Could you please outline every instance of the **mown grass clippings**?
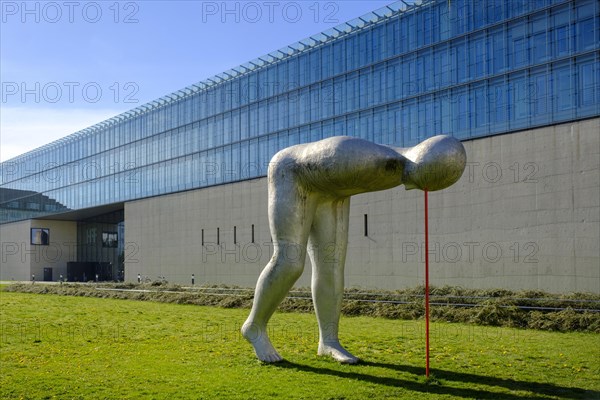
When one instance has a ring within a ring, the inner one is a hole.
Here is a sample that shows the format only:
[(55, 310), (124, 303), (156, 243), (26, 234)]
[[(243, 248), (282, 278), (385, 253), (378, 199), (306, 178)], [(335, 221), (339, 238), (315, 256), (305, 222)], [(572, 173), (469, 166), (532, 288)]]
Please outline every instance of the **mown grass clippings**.
[[(432, 304), (430, 316), (433, 321), (455, 322), (491, 326), (513, 327), (565, 332), (591, 332), (600, 333), (600, 296), (587, 293), (574, 293), (559, 295), (536, 291), (526, 291), (516, 292), (503, 289), (487, 289), (479, 290), (445, 286), (431, 288), (430, 295)], [(251, 289), (218, 285), (193, 288), (184, 288), (178, 285), (153, 282), (146, 284), (118, 283), (114, 284), (64, 284), (60, 285), (20, 284), (6, 286), (3, 290), (29, 293), (155, 301), (169, 303), (214, 306), (225, 308), (251, 308), (253, 293)], [(370, 316), (391, 319), (416, 320), (424, 318), (424, 287), (417, 287), (394, 291), (369, 291), (355, 288), (346, 290), (341, 312), (347, 316)], [(285, 312), (314, 312), (309, 289), (297, 289), (279, 305), (279, 310)]]

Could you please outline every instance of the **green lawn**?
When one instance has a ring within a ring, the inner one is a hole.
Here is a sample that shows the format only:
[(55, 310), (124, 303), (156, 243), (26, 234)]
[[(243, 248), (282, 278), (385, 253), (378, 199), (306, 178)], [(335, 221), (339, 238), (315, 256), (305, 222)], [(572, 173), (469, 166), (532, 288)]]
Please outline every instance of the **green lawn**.
[(404, 399), (459, 398), (515, 399), (535, 398), (600, 399), (600, 335), (584, 333), (557, 333), (439, 323), (432, 324), (432, 371), (437, 379), (428, 385), (424, 379), (424, 322), (379, 319), (366, 317), (343, 318), (341, 328), (343, 344), (365, 361), (356, 366), (340, 365), (328, 359), (316, 357), (316, 323), (313, 314), (277, 313), (272, 322), (272, 340), (287, 361), (274, 365), (262, 365), (255, 359), (251, 348), (238, 334), (239, 325), (245, 320), (248, 310), (218, 308), (135, 301), (0, 292), (0, 399), (74, 398), (141, 399), (253, 398), (310, 399)]

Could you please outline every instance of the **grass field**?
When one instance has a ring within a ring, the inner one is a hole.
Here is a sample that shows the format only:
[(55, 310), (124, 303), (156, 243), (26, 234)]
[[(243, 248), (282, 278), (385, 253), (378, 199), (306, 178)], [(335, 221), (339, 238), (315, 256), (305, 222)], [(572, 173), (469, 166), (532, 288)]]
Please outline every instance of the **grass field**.
[(365, 361), (356, 366), (340, 365), (328, 359), (316, 356), (316, 323), (313, 314), (277, 313), (272, 320), (272, 340), (287, 361), (274, 365), (262, 365), (255, 359), (250, 346), (237, 333), (249, 310), (230, 309), (136, 301), (0, 292), (0, 399), (96, 399), (169, 399), (228, 398), (251, 399), (275, 398), (288, 399), (454, 399), (458, 398), (507, 399), (551, 398), (556, 399), (600, 399), (600, 335), (587, 333), (561, 333), (440, 323), (432, 323), (431, 362), (435, 380), (424, 382), (424, 324), (420, 321), (390, 320), (366, 317), (343, 318), (341, 325), (342, 339), (347, 348)]

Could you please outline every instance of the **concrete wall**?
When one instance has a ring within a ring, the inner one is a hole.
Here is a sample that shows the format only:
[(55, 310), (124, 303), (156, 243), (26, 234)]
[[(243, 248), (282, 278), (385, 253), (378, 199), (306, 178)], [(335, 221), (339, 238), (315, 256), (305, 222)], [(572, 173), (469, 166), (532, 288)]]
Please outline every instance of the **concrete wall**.
[(31, 272), (36, 274), (37, 280), (42, 280), (44, 273), (44, 268), (52, 268), (53, 276), (52, 280), (57, 281), (61, 273), (66, 279), (67, 273), (67, 262), (72, 261), (77, 261), (77, 223), (73, 221), (43, 220), (31, 220), (31, 228), (48, 228), (50, 231), (50, 240), (48, 246), (42, 246), (30, 245), (32, 251), (31, 260)]
[[(76, 222), (70, 221), (38, 220), (29, 220), (0, 225), (0, 238), (2, 252), (0, 270), (0, 280), (30, 280), (33, 273), (40, 282), (44, 277), (44, 268), (52, 268), (53, 280), (58, 280), (60, 274), (66, 275), (66, 266), (68, 261), (76, 261)], [(49, 245), (45, 246), (39, 245), (31, 245), (30, 228), (49, 228)]]
[[(225, 283), (246, 286), (254, 286), (258, 275), (271, 256), (270, 243), (267, 215), (267, 195), (265, 178), (240, 183), (152, 198), (125, 204), (125, 268), (126, 280), (131, 281), (137, 279), (137, 273), (154, 280), (163, 275), (170, 281), (190, 283), (191, 274), (195, 274), (196, 283)], [(251, 243), (253, 223), (255, 227), (255, 243)], [(237, 244), (234, 244), (234, 225), (236, 229)], [(217, 246), (217, 229), (219, 229), (219, 243)], [(201, 239), (204, 230), (204, 247)]]
[[(444, 191), (430, 193), (431, 280), (434, 285), (447, 284), (478, 288), (540, 289), (555, 292), (586, 291), (600, 293), (600, 199), (600, 119), (585, 121), (465, 142), (469, 163), (464, 175), (456, 185)], [(351, 227), (351, 246), (348, 253), (350, 268), (347, 285), (390, 288), (415, 285), (423, 282), (423, 193), (400, 189), (362, 195), (354, 199), (351, 215), (352, 221), (358, 222), (366, 212), (370, 217), (369, 241), (363, 239), (360, 223), (356, 224), (360, 232)]]
[(27, 220), (6, 224), (0, 225), (0, 243), (1, 247), (0, 266), (0, 280), (7, 281), (15, 280), (16, 281), (29, 280), (31, 277), (31, 258), (26, 256), (26, 252), (30, 247), (30, 233), (31, 221)]
[[(464, 142), (468, 156), (467, 170), (456, 185), (443, 191), (430, 193), (431, 282), (435, 285), (445, 284), (476, 288), (540, 289), (555, 292), (588, 291), (600, 294), (600, 118)], [(126, 263), (126, 280), (135, 280), (138, 273), (153, 280), (160, 274), (170, 281), (189, 283), (191, 273), (195, 274), (197, 283), (223, 283), (252, 287), (271, 254), (271, 247), (267, 216), (267, 189), (266, 178), (165, 196), (127, 203), (125, 207)], [(346, 272), (346, 287), (395, 289), (423, 284), (423, 193), (400, 188), (362, 195), (352, 198), (349, 243)], [(309, 286), (310, 267), (306, 269), (296, 286)], [(368, 236), (364, 235), (364, 214), (368, 217)], [(251, 243), (251, 224), (255, 225), (255, 242)], [(232, 243), (234, 225), (237, 232), (237, 244)], [(220, 241), (217, 246), (217, 227)]]

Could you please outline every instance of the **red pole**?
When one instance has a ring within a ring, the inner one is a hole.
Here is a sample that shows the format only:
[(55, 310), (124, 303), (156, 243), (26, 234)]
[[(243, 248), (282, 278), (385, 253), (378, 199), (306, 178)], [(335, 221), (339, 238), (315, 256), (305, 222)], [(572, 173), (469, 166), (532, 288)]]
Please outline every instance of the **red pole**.
[(425, 228), (425, 320), (426, 350), (426, 377), (429, 378), (429, 358), (430, 360), (429, 351), (429, 249), (428, 226), (428, 193), (426, 189), (424, 192), (424, 196), (425, 222), (424, 220)]

